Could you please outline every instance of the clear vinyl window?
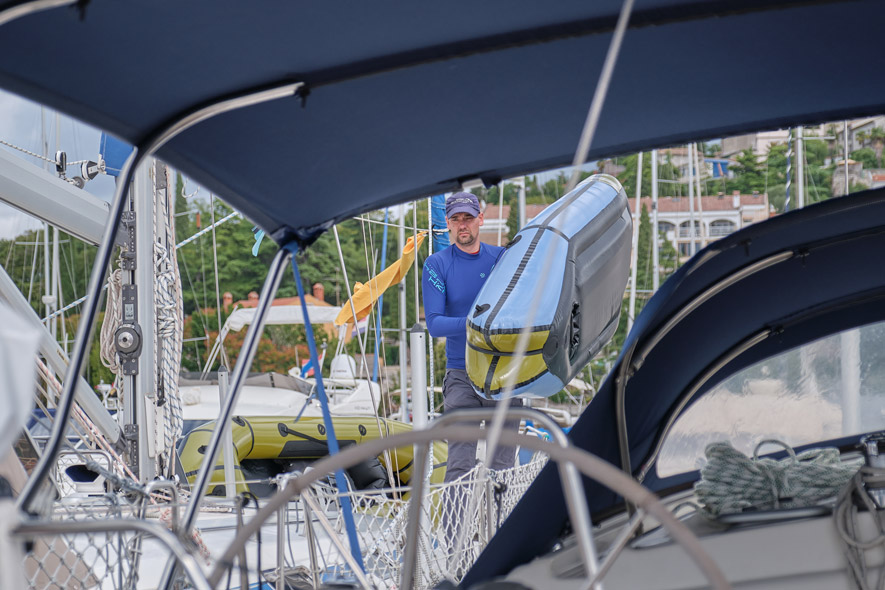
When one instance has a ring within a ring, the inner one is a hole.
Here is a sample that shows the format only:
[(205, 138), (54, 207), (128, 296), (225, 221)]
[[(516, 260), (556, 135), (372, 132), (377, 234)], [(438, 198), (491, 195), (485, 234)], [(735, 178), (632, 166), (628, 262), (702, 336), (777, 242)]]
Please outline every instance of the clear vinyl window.
[(795, 446), (866, 432), (885, 429), (885, 323), (877, 323), (824, 338), (758, 363), (736, 374), (717, 386), (683, 413), (666, 436), (657, 464), (657, 473), (662, 477), (700, 468), (704, 463), (704, 449), (709, 443), (726, 440), (742, 453), (751, 454), (756, 444), (764, 439), (776, 439)]

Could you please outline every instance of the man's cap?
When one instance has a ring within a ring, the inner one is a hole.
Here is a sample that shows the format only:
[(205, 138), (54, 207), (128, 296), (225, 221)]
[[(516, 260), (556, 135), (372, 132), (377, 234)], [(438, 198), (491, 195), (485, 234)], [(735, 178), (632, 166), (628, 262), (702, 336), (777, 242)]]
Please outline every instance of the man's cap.
[(450, 195), (446, 201), (446, 217), (449, 218), (458, 213), (467, 213), (475, 217), (479, 216), (480, 210), (479, 200), (474, 194), (466, 192), (460, 192)]

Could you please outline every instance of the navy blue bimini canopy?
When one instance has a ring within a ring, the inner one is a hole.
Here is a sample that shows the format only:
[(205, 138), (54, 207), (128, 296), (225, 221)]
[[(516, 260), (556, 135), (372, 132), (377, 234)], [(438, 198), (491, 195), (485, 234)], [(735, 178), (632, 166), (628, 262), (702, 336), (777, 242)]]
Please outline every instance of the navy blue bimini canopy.
[[(649, 301), (628, 336), (618, 361), (569, 435), (578, 446), (621, 467), (616, 422), (616, 377), (622, 373), (629, 376), (623, 398), (632, 473), (647, 473), (642, 483), (656, 491), (680, 482), (680, 477), (659, 480), (650, 459), (667, 423), (692, 402), (734, 372), (790, 348), (847, 329), (885, 319), (885, 275), (880, 266), (885, 247), (885, 188), (819, 203), (746, 228), (711, 244), (674, 273)], [(552, 465), (541, 473), (465, 579), (465, 586), (505, 572), (550, 548), (567, 522), (559, 480)], [(585, 481), (588, 505), (595, 515), (614, 506), (620, 498), (594, 482)], [(626, 350), (636, 351), (625, 368)], [(659, 334), (664, 326), (673, 326), (663, 335)]]
[[(80, 0), (73, 4), (18, 17), (0, 26), (0, 87), (77, 117), (137, 145), (182, 116), (221, 99), (291, 81), (305, 84), (300, 94), (220, 115), (183, 132), (157, 154), (240, 210), (281, 243), (293, 237), (308, 242), (333, 221), (394, 203), (458, 188), (461, 181), (479, 178), (487, 182), (571, 163), (622, 3), (618, 0), (559, 0), (555, 2), (450, 0), (445, 2), (265, 0)], [(870, 60), (881, 53), (881, 23), (885, 21), (885, 3), (874, 1), (680, 0), (636, 0), (589, 158), (754, 130), (885, 112), (885, 78), (870, 74)], [(16, 12), (23, 2), (4, 3)]]
[[(139, 146), (188, 113), (223, 99), (288, 82), (303, 83), (300, 94), (223, 114), (194, 126), (165, 144), (158, 155), (247, 215), (279, 243), (311, 240), (332, 223), (364, 211), (457, 188), (466, 180), (496, 180), (571, 163), (621, 6), (618, 0), (559, 0), (555, 2), (450, 0), (446, 2), (271, 0), (80, 0), (74, 5), (27, 14), (0, 25), (0, 87), (58, 109)], [(870, 67), (880, 53), (885, 1), (711, 0), (637, 0), (589, 153), (589, 159), (736, 133), (885, 113), (885, 80)], [(677, 324), (635, 370), (626, 391), (630, 454), (634, 470), (645, 462), (663, 424), (697, 375), (711, 368), (741, 340), (768, 328), (772, 334), (716, 371), (721, 375), (777, 349), (883, 316), (883, 272), (867, 267), (884, 249), (885, 195), (877, 191), (791, 213), (718, 241), (682, 269), (652, 298), (627, 341), (639, 348), (684, 305), (722, 277), (784, 249), (792, 255), (718, 293)], [(467, 576), (466, 583), (486, 579), (536, 555), (556, 538), (565, 520), (558, 483), (547, 469)], [(609, 378), (571, 435), (577, 443), (618, 465), (613, 378)], [(617, 500), (592, 485), (588, 489), (591, 510), (599, 511)], [(17, 1), (0, 7), (0, 24), (19, 11)]]

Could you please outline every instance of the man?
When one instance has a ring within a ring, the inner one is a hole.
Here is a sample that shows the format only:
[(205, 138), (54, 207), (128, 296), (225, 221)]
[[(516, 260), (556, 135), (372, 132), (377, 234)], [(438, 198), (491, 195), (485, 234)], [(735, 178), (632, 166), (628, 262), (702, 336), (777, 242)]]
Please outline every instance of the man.
[[(484, 221), (477, 196), (466, 192), (458, 192), (449, 197), (446, 202), (447, 225), (453, 244), (427, 257), (423, 270), (423, 299), (426, 321), (431, 337), (446, 337), (446, 371), (443, 385), (444, 411), (494, 406), (496, 402), (478, 396), (467, 377), (465, 361), (466, 339), (466, 320), (478, 293), (505, 248), (482, 243), (479, 239), (479, 231)], [(468, 443), (449, 442), (445, 481), (453, 481), (472, 469), (476, 462), (476, 442)], [(498, 470), (513, 467), (515, 451), (513, 447), (498, 447), (489, 468)]]

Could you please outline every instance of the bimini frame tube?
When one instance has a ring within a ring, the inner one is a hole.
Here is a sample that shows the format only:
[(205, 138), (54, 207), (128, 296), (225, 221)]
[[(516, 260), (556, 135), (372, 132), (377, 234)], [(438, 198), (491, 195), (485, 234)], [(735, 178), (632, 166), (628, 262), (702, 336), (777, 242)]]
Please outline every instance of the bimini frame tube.
[(273, 258), (264, 284), (259, 299), (254, 320), (250, 324), (229, 383), (228, 393), (219, 413), (216, 424), (220, 426), (214, 429), (205, 453), (201, 467), (191, 491), (191, 500), (187, 507), (182, 526), (182, 534), (187, 535), (193, 526), (200, 504), (200, 500), (204, 493), (215, 465), (215, 461), (225, 428), (221, 426), (227, 424), (231, 418), (239, 392), (251, 366), (264, 326), (264, 322), (275, 295), (288, 259), (289, 253), (284, 249), (279, 249)]
[(78, 0), (37, 0), (27, 3), (17, 4), (4, 10), (0, 11), (0, 26), (27, 15), (54, 8), (75, 4)]
[[(87, 291), (87, 295), (76, 336), (75, 344), (64, 380), (64, 384), (50, 438), (42, 456), (19, 499), (19, 508), (26, 512), (32, 508), (38, 492), (56, 459), (61, 446), (73, 406), (75, 386), (87, 353), (87, 349), (100, 305), (100, 296), (104, 279), (107, 273), (133, 173), (140, 162), (152, 155), (170, 140), (187, 129), (218, 114), (282, 97), (294, 96), (304, 83), (287, 81), (281, 84), (250, 90), (235, 96), (227, 96), (207, 106), (201, 106), (190, 110), (148, 136), (145, 141), (134, 147), (121, 172), (110, 209), (107, 225), (97, 252)], [(231, 397), (235, 397), (238, 389), (234, 381)], [(191, 521), (186, 519), (185, 524), (187, 531)]]

